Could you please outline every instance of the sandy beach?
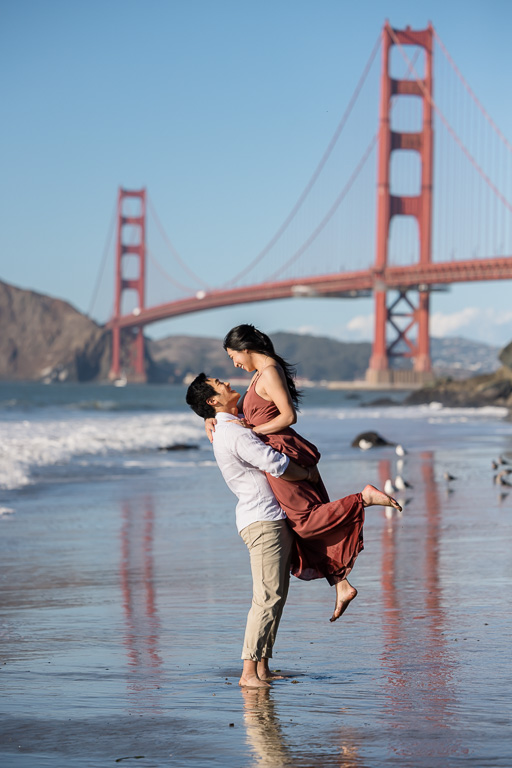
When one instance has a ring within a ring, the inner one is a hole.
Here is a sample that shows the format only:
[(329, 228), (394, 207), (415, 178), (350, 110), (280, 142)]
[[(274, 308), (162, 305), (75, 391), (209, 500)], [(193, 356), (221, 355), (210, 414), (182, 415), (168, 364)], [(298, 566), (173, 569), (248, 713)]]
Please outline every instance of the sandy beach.
[[(1, 652), (0, 757), (4, 768), (139, 766), (309, 767), (402, 766), (433, 768), (459, 765), (509, 767), (512, 763), (510, 734), (512, 666), (509, 652), (512, 618), (510, 599), (512, 499), (493, 485), (491, 459), (512, 449), (512, 424), (496, 419), (447, 418), (420, 421), (382, 417), (378, 430), (409, 445), (403, 472), (412, 486), (402, 515), (376, 507), (367, 512), (364, 550), (359, 556), (351, 579), (360, 594), (338, 623), (329, 623), (335, 595), (325, 583), (293, 580), (278, 639), (273, 666), (288, 676), (265, 693), (239, 689), (241, 639), (251, 596), (248, 555), (234, 525), (234, 501), (203, 444), (198, 458), (191, 455), (147, 471), (112, 471), (94, 479), (55, 480), (22, 489), (7, 500), (13, 511), (0, 516)], [(397, 458), (392, 447), (362, 453), (348, 447), (348, 438), (371, 421), (371, 413), (348, 422), (313, 410), (300, 417), (308, 436), (324, 444), (323, 475), (333, 497), (395, 475)], [(446, 467), (457, 479), (449, 483), (442, 477)]]

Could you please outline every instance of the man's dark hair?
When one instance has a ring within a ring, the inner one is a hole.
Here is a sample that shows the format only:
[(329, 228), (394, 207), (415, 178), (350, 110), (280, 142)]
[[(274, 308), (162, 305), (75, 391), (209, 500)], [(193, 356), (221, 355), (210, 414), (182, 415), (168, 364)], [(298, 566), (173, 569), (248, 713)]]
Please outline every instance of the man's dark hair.
[(210, 397), (215, 397), (217, 393), (212, 386), (208, 382), (205, 373), (200, 373), (189, 386), (186, 395), (186, 402), (196, 414), (203, 418), (214, 418), (216, 414), (215, 408), (206, 402)]

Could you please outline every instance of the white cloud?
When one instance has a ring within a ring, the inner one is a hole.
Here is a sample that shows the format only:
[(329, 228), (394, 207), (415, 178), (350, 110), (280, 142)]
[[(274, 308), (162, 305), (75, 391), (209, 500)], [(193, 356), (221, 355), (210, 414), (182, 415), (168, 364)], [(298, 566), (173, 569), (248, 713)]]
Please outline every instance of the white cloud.
[[(452, 312), (430, 312), (430, 332), (433, 337), (449, 337), (460, 336), (500, 347), (512, 340), (512, 309), (502, 308), (507, 306), (501, 296), (494, 307), (480, 307), (471, 303), (461, 309), (457, 308)], [(280, 326), (277, 330), (288, 330), (296, 333), (317, 336), (328, 336), (345, 341), (372, 341), (374, 337), (374, 315), (370, 308), (367, 314), (356, 314), (352, 316), (347, 312), (344, 317), (339, 317), (339, 323), (332, 323), (332, 314), (325, 320), (316, 309), (308, 316), (301, 318), (295, 327), (289, 324), (285, 327)], [(300, 322), (311, 318), (315, 323)]]
[(450, 313), (437, 312), (432, 314), (430, 320), (430, 332), (432, 336), (441, 337), (458, 335), (499, 345), (512, 338), (512, 311), (493, 308), (481, 308), (472, 306), (456, 312)]
[(374, 314), (373, 313), (366, 315), (357, 315), (348, 322), (346, 326), (346, 330), (351, 338), (358, 340), (372, 340), (374, 333)]
[(320, 336), (325, 334), (319, 326), (307, 325), (303, 325), (290, 331), (291, 332), (297, 333), (300, 335), (307, 335)]
[(512, 324), (512, 311), (508, 311), (496, 312), (494, 310), (490, 310), (490, 312), (495, 312), (496, 318), (496, 324), (501, 325)]
[(456, 334), (478, 322), (480, 316), (483, 310), (475, 307), (468, 307), (457, 312), (451, 313), (436, 312), (430, 315), (430, 332), (432, 336), (441, 337), (457, 335)]
[[(430, 330), (431, 336), (440, 337), (461, 336), (499, 346), (508, 343), (512, 338), (512, 310), (504, 310), (497, 308), (484, 308), (469, 306), (451, 313), (441, 312), (430, 313)], [(336, 334), (339, 338), (356, 341), (365, 340), (373, 340), (374, 334), (374, 314), (370, 313), (366, 315), (356, 315)]]

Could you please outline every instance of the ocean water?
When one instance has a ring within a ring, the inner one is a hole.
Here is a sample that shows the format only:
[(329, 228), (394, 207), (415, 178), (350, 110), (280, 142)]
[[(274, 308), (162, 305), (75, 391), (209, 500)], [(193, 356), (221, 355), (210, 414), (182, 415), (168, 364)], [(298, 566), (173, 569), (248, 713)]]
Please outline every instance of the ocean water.
[[(510, 636), (512, 631), (511, 578), (512, 497), (507, 486), (496, 486), (490, 462), (501, 456), (512, 461), (512, 425), (503, 409), (449, 409), (439, 406), (371, 405), (376, 393), (307, 390), (297, 429), (321, 447), (321, 472), (333, 498), (402, 475), (408, 482), (402, 514), (376, 506), (366, 511), (364, 548), (350, 578), (360, 593), (339, 622), (329, 623), (335, 596), (323, 581), (292, 583), (275, 650), (274, 665), (288, 676), (266, 693), (239, 690), (240, 649), (250, 597), (249, 557), (234, 525), (235, 500), (222, 480), (200, 421), (185, 405), (183, 387), (0, 384), (0, 759), (7, 768), (129, 765), (317, 768), (395, 766), (442, 768), (459, 765), (501, 767), (512, 765)], [(371, 429), (408, 450), (401, 464), (392, 446), (362, 451), (349, 445), (357, 433)], [(190, 450), (159, 450), (177, 444), (190, 446)], [(404, 395), (387, 393), (398, 402)]]
[[(47, 386), (36, 383), (0, 383), (0, 489), (6, 498), (9, 491), (50, 482), (90, 479), (107, 473), (130, 474), (173, 467), (198, 466), (213, 459), (210, 447), (205, 440), (202, 423), (185, 404), (185, 388), (177, 386), (136, 386), (119, 388), (103, 385), (66, 384)], [(465, 424), (470, 430), (491, 422), (498, 427), (506, 412), (504, 408), (448, 409), (436, 403), (425, 406), (405, 407), (399, 404), (405, 396), (400, 393), (354, 392), (311, 389), (306, 392), (300, 420), (300, 430), (320, 444), (324, 455), (354, 455), (349, 448), (352, 437), (368, 429), (381, 431), (389, 441), (425, 445), (431, 434), (436, 442), (454, 424)], [(386, 397), (396, 402), (396, 406), (372, 406), (372, 402)], [(193, 451), (164, 451), (168, 447), (178, 445), (194, 447)]]

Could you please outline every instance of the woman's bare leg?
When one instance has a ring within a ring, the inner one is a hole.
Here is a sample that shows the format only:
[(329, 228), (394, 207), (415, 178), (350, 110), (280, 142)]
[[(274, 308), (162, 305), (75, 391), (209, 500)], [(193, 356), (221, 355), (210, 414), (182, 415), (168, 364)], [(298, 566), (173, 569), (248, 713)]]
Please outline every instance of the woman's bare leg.
[[(350, 603), (357, 595), (357, 590), (349, 583), (346, 578), (336, 584), (336, 599), (334, 612), (330, 620), (332, 622), (336, 621), (344, 612)], [(367, 507), (375, 505), (392, 507), (401, 510), (399, 503), (392, 497), (386, 494), (368, 483), (362, 491), (363, 505)]]

